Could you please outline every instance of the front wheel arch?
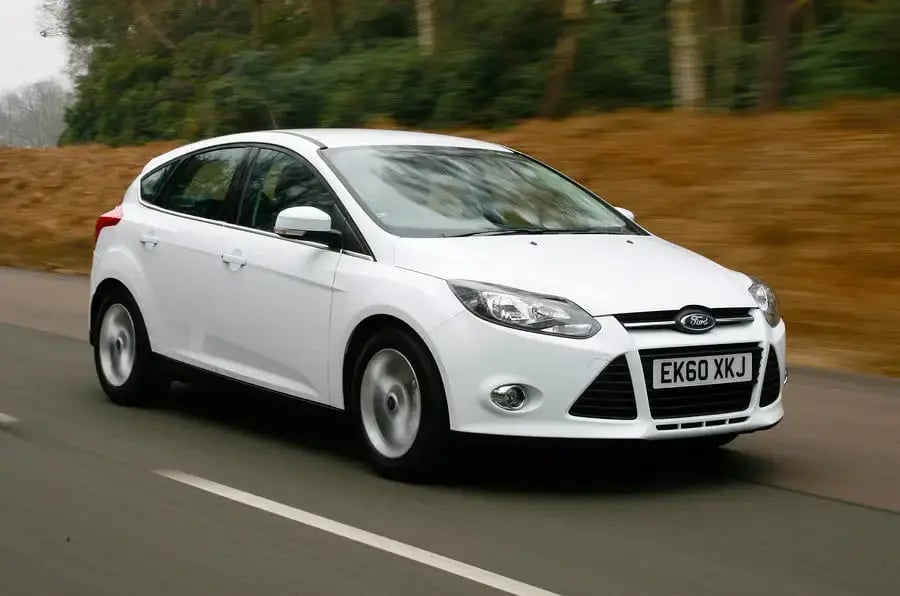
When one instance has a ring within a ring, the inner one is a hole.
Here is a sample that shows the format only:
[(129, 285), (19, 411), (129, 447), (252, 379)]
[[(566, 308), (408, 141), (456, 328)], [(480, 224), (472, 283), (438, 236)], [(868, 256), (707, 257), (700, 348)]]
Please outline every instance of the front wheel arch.
[(354, 329), (347, 343), (342, 363), (342, 387), (344, 411), (349, 412), (352, 404), (352, 390), (351, 386), (353, 369), (360, 352), (369, 338), (381, 329), (388, 328), (396, 328), (408, 334), (423, 347), (434, 362), (435, 357), (421, 336), (409, 325), (400, 319), (391, 315), (381, 314), (379, 315), (372, 315), (361, 321)]

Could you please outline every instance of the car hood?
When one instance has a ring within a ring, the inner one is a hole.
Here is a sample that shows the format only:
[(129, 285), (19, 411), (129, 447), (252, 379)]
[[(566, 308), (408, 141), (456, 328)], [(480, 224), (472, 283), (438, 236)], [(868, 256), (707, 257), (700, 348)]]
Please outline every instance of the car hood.
[(399, 238), (395, 247), (395, 266), (445, 279), (462, 279), (500, 285), (567, 298), (595, 316), (621, 313), (679, 309), (689, 305), (712, 307), (754, 307), (755, 303), (747, 290), (751, 282), (747, 276), (727, 269), (695, 253), (653, 236), (597, 235), (560, 235), (491, 236), (456, 238)]

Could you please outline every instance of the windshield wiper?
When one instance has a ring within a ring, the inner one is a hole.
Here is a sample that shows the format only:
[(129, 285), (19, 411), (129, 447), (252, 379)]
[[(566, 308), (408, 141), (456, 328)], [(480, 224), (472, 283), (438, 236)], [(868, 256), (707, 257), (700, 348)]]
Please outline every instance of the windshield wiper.
[(444, 237), (498, 236), (503, 235), (534, 235), (557, 234), (619, 234), (628, 233), (627, 229), (619, 227), (601, 227), (570, 229), (534, 228), (521, 227), (523, 228), (503, 228), (487, 230), (482, 230), (458, 234), (452, 234)]
[(545, 229), (540, 232), (544, 234), (619, 234), (628, 233), (627, 229), (623, 227), (594, 227), (592, 228), (566, 229)]
[(545, 233), (546, 230), (542, 228), (497, 228), (499, 229), (481, 230), (457, 234), (453, 234), (445, 235), (445, 237), (457, 238), (458, 237), (487, 236), (514, 235), (535, 234)]

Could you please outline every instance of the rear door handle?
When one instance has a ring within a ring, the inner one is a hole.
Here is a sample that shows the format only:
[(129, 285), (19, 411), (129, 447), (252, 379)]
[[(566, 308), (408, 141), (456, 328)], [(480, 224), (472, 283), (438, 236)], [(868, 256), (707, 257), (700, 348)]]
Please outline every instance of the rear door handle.
[(222, 261), (229, 264), (236, 265), (239, 267), (246, 265), (247, 261), (244, 257), (228, 253), (223, 253), (221, 256)]
[(139, 236), (139, 241), (144, 245), (149, 247), (156, 246), (159, 242), (159, 238), (150, 234), (144, 233)]

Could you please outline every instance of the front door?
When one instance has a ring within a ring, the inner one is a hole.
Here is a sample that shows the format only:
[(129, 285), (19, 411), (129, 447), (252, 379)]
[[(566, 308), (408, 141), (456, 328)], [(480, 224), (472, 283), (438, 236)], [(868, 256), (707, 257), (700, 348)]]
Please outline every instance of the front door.
[(323, 403), (329, 403), (328, 360), (329, 325), (334, 277), (341, 255), (338, 251), (280, 237), (273, 233), (277, 213), (287, 207), (309, 205), (331, 211), (335, 200), (330, 190), (309, 164), (297, 157), (271, 149), (259, 149), (249, 169), (236, 225), (226, 227), (227, 238), (221, 249), (229, 262), (223, 262), (218, 275), (216, 313), (219, 339), (213, 347), (216, 366), (228, 376), (301, 398)]

